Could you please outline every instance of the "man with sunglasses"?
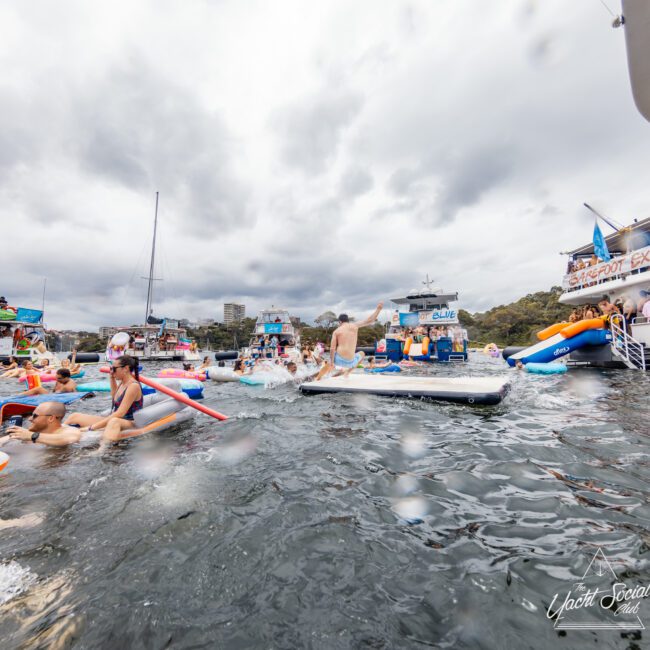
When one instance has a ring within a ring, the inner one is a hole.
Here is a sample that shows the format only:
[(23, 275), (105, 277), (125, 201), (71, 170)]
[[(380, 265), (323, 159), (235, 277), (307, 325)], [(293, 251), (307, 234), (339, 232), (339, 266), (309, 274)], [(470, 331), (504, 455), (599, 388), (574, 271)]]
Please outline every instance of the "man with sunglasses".
[(13, 440), (30, 441), (34, 443), (39, 443), (49, 446), (64, 446), (78, 442), (81, 436), (80, 429), (62, 424), (62, 420), (66, 412), (66, 408), (64, 404), (57, 402), (43, 402), (37, 406), (31, 415), (32, 422), (29, 429), (17, 426), (7, 428), (8, 437), (0, 438), (0, 445), (9, 439)]

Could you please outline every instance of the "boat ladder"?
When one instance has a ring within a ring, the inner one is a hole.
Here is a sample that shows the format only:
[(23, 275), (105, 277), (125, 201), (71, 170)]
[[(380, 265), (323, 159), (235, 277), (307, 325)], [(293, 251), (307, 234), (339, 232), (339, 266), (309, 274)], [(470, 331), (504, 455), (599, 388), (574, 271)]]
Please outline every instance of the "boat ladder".
[(620, 359), (628, 368), (635, 369), (646, 370), (647, 367), (646, 363), (645, 348), (642, 344), (627, 333), (623, 319), (619, 314), (613, 314), (610, 319), (610, 325), (612, 336), (611, 348), (614, 355)]
[(449, 356), (448, 361), (451, 362), (460, 362), (464, 363), (465, 361), (465, 356), (462, 354), (455, 354), (451, 353)]

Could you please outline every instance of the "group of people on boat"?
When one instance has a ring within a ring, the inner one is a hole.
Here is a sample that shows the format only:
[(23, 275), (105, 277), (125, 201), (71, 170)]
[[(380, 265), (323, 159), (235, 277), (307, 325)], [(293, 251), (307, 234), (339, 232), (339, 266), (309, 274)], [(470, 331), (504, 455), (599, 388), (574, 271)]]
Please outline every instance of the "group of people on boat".
[(579, 307), (573, 310), (568, 319), (572, 323), (602, 317), (609, 319), (615, 314), (620, 315), (625, 327), (626, 331), (630, 333), (632, 321), (636, 318), (641, 318), (650, 319), (650, 297), (644, 290), (640, 299), (636, 300), (626, 296), (622, 296), (614, 301), (613, 303), (606, 299), (601, 300), (597, 305), (589, 304)]

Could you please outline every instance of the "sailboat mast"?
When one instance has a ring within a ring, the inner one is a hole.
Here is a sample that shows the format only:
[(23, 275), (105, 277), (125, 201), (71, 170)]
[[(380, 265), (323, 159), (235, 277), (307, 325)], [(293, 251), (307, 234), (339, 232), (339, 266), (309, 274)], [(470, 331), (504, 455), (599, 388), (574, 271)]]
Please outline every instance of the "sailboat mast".
[(157, 228), (158, 210), (159, 192), (156, 192), (155, 214), (153, 235), (150, 268), (148, 280), (147, 302), (146, 307), (146, 311), (144, 325), (147, 325), (150, 312), (152, 308), (153, 296), (154, 266), (155, 262), (155, 256), (156, 238)]

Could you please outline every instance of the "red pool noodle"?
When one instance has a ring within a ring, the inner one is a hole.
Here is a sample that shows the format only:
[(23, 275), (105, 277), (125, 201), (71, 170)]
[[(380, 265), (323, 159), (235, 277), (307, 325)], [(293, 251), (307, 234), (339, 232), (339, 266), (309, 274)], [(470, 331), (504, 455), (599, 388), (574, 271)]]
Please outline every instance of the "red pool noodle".
[[(227, 416), (200, 404), (192, 400), (182, 393), (178, 393), (163, 385), (142, 375), (139, 375), (140, 382), (153, 388), (158, 391), (163, 393), (177, 400), (218, 420), (227, 420), (229, 416)], [(106, 373), (110, 373), (110, 367), (102, 367), (99, 372)]]

